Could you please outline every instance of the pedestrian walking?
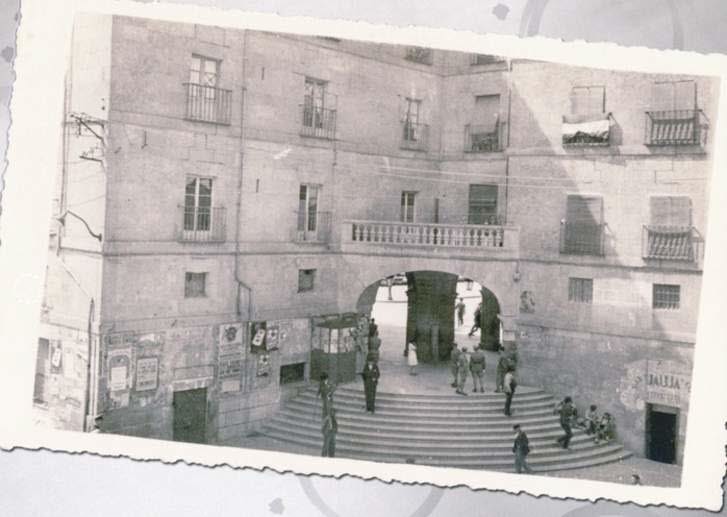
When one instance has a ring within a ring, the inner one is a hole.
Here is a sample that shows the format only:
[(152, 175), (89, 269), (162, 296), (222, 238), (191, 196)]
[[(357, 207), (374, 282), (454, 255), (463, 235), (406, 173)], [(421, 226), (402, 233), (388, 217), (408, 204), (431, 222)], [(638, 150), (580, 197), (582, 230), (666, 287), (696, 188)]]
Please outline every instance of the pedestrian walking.
[(512, 415), (511, 405), (515, 392), (517, 386), (517, 382), (514, 375), (514, 371), (512, 368), (508, 368), (504, 377), (503, 388), (506, 398), (504, 410), (504, 414), (508, 417)]
[(455, 307), (456, 311), (457, 319), (458, 323), (458, 327), (461, 327), (464, 323), (464, 316), (466, 311), (466, 307), (463, 301), (463, 297), (460, 297), (458, 302)]
[(473, 392), (478, 392), (478, 386), (480, 392), (484, 393), (484, 375), (486, 367), (486, 356), (481, 346), (476, 346), (470, 357), (470, 371), (473, 381)]
[(469, 355), (466, 347), (463, 347), (458, 357), (457, 380), (456, 393), (462, 395), (467, 395), (464, 390), (465, 385), (469, 368)]
[(375, 400), (378, 380), (380, 376), (380, 371), (377, 364), (373, 361), (369, 360), (366, 364), (362, 373), (363, 378), (366, 402), (366, 411), (373, 413), (375, 412)]
[(327, 372), (322, 372), (319, 379), (318, 395), (321, 399), (322, 403), (322, 415), (326, 415), (332, 407), (333, 401), (333, 395), (335, 388), (330, 381)]
[(417, 349), (416, 343), (412, 341), (408, 343), (407, 359), (407, 363), (409, 367), (409, 371), (410, 375), (417, 375), (416, 368), (418, 364)]
[(324, 414), (322, 426), (323, 443), (322, 450), (322, 457), (335, 457), (335, 450), (336, 434), (338, 429), (335, 409), (331, 408), (327, 414)]
[(458, 375), (458, 360), (461, 353), (457, 343), (453, 342), (450, 354), (450, 368), (453, 378), (451, 386), (455, 388), (457, 387)]
[(560, 417), (560, 424), (565, 434), (557, 439), (557, 443), (564, 449), (570, 449), (569, 445), (573, 434), (571, 428), (572, 418), (575, 413), (575, 408), (569, 395), (562, 400), (557, 409)]
[(482, 303), (480, 303), (475, 311), (473, 319), (474, 323), (471, 329), (468, 334), (469, 337), (472, 337), (477, 330), (481, 330), (481, 313)]
[(504, 353), (504, 349), (501, 347), (498, 349), (499, 355), (496, 371), (496, 387), (495, 392), (503, 392), (504, 380), (505, 375), (509, 366), (509, 362), (507, 358)]
[(532, 470), (527, 462), (527, 456), (530, 452), (529, 441), (527, 436), (519, 424), (514, 424), (513, 429), (516, 433), (512, 449), (512, 451), (515, 455), (515, 470), (519, 475), (523, 470), (527, 473), (532, 473)]

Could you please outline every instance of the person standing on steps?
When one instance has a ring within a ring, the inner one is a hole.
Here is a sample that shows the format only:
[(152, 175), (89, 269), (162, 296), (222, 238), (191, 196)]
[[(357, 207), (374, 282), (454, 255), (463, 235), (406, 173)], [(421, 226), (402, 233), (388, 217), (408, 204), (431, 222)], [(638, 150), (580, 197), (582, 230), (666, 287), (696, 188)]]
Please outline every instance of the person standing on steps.
[(469, 368), (470, 359), (467, 348), (463, 347), (458, 357), (457, 380), (456, 393), (462, 395), (468, 395), (464, 390), (465, 385)]
[(458, 383), (458, 360), (461, 353), (457, 343), (453, 342), (450, 354), (450, 368), (453, 378), (451, 385), (451, 387), (456, 388)]
[(335, 388), (330, 381), (327, 373), (324, 372), (320, 375), (318, 391), (317, 395), (321, 398), (322, 404), (322, 415), (324, 416), (330, 412), (328, 411), (332, 408), (333, 402), (333, 395)]
[(474, 323), (471, 329), (468, 334), (469, 337), (472, 337), (477, 330), (481, 330), (481, 315), (482, 303), (480, 302), (474, 313)]
[(473, 392), (477, 393), (479, 385), (479, 392), (484, 393), (484, 375), (486, 367), (486, 357), (482, 347), (478, 345), (475, 348), (470, 358), (470, 372), (472, 376), (474, 388)]
[(417, 375), (416, 368), (418, 364), (417, 347), (415, 342), (411, 341), (408, 345), (407, 350), (407, 363), (410, 369), (409, 374), (412, 375)]
[(366, 411), (373, 414), (375, 411), (375, 400), (378, 380), (380, 376), (380, 372), (377, 364), (373, 361), (369, 360), (366, 364), (362, 373), (364, 385), (366, 402)]
[(369, 337), (369, 346), (368, 350), (367, 359), (373, 359), (374, 362), (378, 363), (380, 354), (379, 350), (381, 346), (381, 340), (377, 330), (374, 334)]
[(512, 415), (511, 405), (514, 394), (517, 386), (517, 382), (514, 375), (514, 370), (509, 366), (504, 377), (503, 389), (506, 397), (505, 405), (504, 410), (504, 414), (508, 417)]
[(458, 326), (459, 327), (463, 326), (464, 322), (464, 318), (466, 307), (463, 301), (463, 297), (460, 297), (458, 302), (455, 307), (456, 311)]
[(519, 424), (514, 424), (513, 429), (516, 433), (512, 449), (512, 451), (515, 455), (515, 470), (519, 475), (523, 470), (527, 473), (532, 473), (532, 470), (528, 464), (526, 458), (530, 452), (529, 441), (527, 436)]
[(331, 407), (329, 412), (323, 416), (322, 431), (323, 438), (322, 455), (324, 457), (335, 457), (335, 448), (336, 434), (338, 429), (335, 410)]
[(496, 387), (495, 392), (503, 392), (504, 380), (505, 375), (507, 371), (508, 365), (508, 360), (504, 354), (504, 350), (501, 345), (498, 349), (499, 356), (497, 365), (496, 370)]
[(570, 449), (569, 445), (573, 434), (571, 427), (572, 418), (575, 412), (575, 408), (572, 402), (572, 398), (567, 395), (559, 405), (557, 409), (560, 419), (560, 424), (565, 433), (565, 434), (557, 439), (557, 443), (564, 449)]

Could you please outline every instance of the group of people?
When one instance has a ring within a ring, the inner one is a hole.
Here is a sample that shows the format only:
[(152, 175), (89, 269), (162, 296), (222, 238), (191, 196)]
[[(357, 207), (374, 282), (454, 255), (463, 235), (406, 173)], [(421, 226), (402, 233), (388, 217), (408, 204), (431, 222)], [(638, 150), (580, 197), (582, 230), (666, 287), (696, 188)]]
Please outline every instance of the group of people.
[(577, 427), (582, 429), (590, 436), (594, 436), (594, 442), (598, 444), (603, 442), (608, 443), (615, 438), (615, 420), (610, 413), (605, 412), (601, 415), (598, 414), (598, 409), (596, 405), (591, 404), (585, 414), (582, 418), (578, 417), (578, 411), (569, 395), (556, 405), (554, 412), (559, 414), (561, 427), (566, 434), (558, 438), (557, 442), (563, 449), (569, 449), (570, 441), (572, 437), (572, 427)]

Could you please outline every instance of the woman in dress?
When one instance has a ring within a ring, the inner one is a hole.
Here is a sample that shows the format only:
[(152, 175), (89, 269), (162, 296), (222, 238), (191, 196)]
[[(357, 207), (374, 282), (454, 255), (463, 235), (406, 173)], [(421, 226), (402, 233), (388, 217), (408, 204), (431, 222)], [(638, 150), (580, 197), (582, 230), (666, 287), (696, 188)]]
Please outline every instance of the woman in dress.
[(416, 366), (418, 365), (417, 350), (416, 344), (413, 341), (409, 343), (408, 348), (407, 359), (407, 363), (410, 369), (410, 375), (417, 375)]

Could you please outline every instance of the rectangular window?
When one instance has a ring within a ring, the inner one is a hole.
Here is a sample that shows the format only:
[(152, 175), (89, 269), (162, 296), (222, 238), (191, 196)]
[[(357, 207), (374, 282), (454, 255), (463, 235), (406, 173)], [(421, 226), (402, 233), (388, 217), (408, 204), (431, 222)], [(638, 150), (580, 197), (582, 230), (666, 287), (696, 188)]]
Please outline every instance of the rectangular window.
[(568, 300), (571, 302), (592, 304), (593, 296), (593, 280), (585, 278), (569, 278), (568, 293)]
[(319, 185), (300, 184), (299, 195), (298, 217), (297, 228), (299, 232), (315, 232), (317, 228), (318, 204), (318, 198), (320, 187)]
[(707, 127), (703, 123), (701, 111), (697, 107), (697, 83), (692, 80), (656, 82), (652, 85), (650, 108), (646, 113), (646, 145), (700, 145), (706, 132), (702, 130)]
[(605, 113), (605, 86), (575, 86), (571, 92), (571, 115), (596, 115)]
[(185, 298), (191, 298), (206, 297), (206, 287), (207, 273), (199, 273), (185, 272)]
[(416, 192), (410, 191), (403, 191), (401, 195), (401, 221), (404, 222), (410, 223), (414, 222), (415, 218), (415, 200)]
[(326, 107), (326, 94), (327, 82), (325, 81), (309, 77), (305, 77), (304, 112), (303, 125), (306, 127), (313, 127), (322, 128), (324, 123), (323, 113)]
[(500, 95), (481, 95), (475, 97), (475, 105), (471, 117), (471, 122), (466, 128), (467, 139), (466, 146), (466, 151), (481, 152), (492, 152), (500, 150), (498, 127), (499, 129)]
[(692, 261), (695, 257), (692, 233), (692, 218), (691, 199), (687, 196), (652, 196), (650, 200), (650, 224), (645, 227), (645, 244), (644, 257), (649, 259), (668, 260), (679, 260)]
[(603, 199), (599, 196), (568, 195), (567, 199), (566, 218), (561, 227), (561, 252), (568, 254), (603, 255)]
[(213, 59), (198, 55), (193, 55), (192, 57), (190, 69), (190, 83), (202, 86), (212, 87), (211, 88), (210, 92), (214, 93), (214, 88), (218, 86), (218, 82), (220, 63), (218, 60)]
[(483, 54), (471, 54), (470, 59), (470, 65), (480, 65), (500, 63), (506, 60), (503, 57), (499, 56)]
[(298, 271), (298, 292), (310, 291), (314, 289), (314, 285), (316, 270), (314, 269), (303, 269)]
[(280, 384), (287, 384), (296, 382), (300, 382), (305, 380), (305, 363), (296, 363), (292, 364), (284, 365), (280, 367)]
[(404, 100), (403, 127), (403, 140), (411, 142), (416, 142), (420, 137), (420, 130), (419, 126), (420, 122), (420, 116), (421, 100), (406, 98)]
[(498, 185), (469, 185), (469, 199), (468, 224), (475, 224), (479, 225), (488, 224), (497, 224), (497, 215)]
[(680, 285), (660, 284), (653, 284), (653, 309), (666, 309), (675, 310), (680, 308)]
[(185, 190), (184, 219), (184, 231), (200, 231), (205, 232), (210, 230), (212, 203), (212, 178), (188, 177)]

